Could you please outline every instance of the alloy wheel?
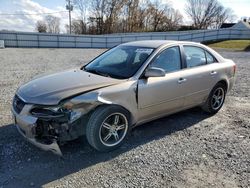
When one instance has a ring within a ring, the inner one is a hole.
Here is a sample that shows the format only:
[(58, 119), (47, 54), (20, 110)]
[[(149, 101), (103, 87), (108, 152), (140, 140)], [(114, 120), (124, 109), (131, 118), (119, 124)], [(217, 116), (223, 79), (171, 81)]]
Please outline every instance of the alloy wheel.
[(99, 135), (100, 141), (106, 146), (110, 146), (108, 147), (114, 146), (120, 143), (124, 138), (125, 137), (128, 130), (128, 121), (126, 117), (126, 116), (121, 113), (114, 113), (110, 115), (103, 121), (99, 131)]
[(219, 109), (223, 103), (224, 101), (225, 96), (225, 92), (223, 88), (220, 87), (218, 88), (214, 91), (212, 98), (212, 102), (211, 100), (212, 104), (212, 108), (215, 110)]

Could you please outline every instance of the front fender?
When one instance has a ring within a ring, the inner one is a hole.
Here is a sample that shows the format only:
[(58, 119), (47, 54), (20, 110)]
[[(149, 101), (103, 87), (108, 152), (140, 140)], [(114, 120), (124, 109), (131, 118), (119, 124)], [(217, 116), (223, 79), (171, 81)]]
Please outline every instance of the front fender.
[(137, 81), (128, 81), (128, 82), (103, 88), (80, 95), (73, 98), (64, 104), (64, 107), (70, 109), (77, 109), (81, 110), (83, 114), (87, 114), (98, 106), (103, 105), (112, 105), (110, 104), (118, 105), (124, 108), (131, 113), (131, 123), (134, 124), (137, 120), (137, 115), (138, 109), (136, 97), (137, 87)]

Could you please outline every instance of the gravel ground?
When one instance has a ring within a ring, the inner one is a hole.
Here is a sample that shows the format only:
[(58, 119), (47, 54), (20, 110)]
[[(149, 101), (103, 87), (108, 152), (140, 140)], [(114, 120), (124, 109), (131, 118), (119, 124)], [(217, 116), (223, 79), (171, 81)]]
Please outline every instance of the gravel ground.
[(134, 129), (123, 146), (118, 150), (108, 153), (98, 153), (89, 146), (84, 138), (73, 141), (62, 147), (64, 158), (59, 158), (51, 153), (42, 151), (28, 143), (19, 135), (12, 123), (10, 111), (11, 101), (16, 88), (38, 74), (78, 67), (103, 51), (91, 49), (0, 49), (0, 172), (0, 187), (105, 187), (230, 187), (250, 187), (250, 89), (250, 80), (249, 76), (250, 68), (250, 52), (219, 51), (224, 57), (233, 59), (237, 64), (238, 77), (234, 88), (227, 96), (224, 107), (215, 116), (208, 116), (198, 108), (191, 109), (174, 115), (151, 122)]

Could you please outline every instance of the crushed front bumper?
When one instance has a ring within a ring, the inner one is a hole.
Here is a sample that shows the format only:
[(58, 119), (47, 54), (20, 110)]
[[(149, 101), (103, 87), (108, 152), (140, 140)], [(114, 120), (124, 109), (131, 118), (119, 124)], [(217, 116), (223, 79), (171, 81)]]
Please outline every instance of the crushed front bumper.
[[(56, 140), (54, 140), (47, 144), (48, 143), (43, 143), (35, 138), (34, 136), (34, 132), (37, 120), (37, 118), (29, 115), (20, 113), (18, 115), (12, 107), (12, 111), (14, 122), (20, 134), (25, 138), (31, 143), (45, 151), (50, 151), (57, 155), (62, 156), (62, 153)], [(27, 105), (23, 108), (29, 108), (29, 106)], [(28, 111), (30, 109), (24, 109)]]

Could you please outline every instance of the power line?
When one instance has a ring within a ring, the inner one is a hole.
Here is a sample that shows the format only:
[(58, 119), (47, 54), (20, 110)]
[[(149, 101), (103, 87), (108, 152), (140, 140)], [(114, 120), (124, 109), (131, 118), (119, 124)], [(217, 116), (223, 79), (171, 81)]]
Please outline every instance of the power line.
[(0, 17), (2, 15), (42, 15), (55, 14), (60, 13), (67, 12), (69, 11), (58, 11), (58, 12), (44, 13), (0, 13)]

